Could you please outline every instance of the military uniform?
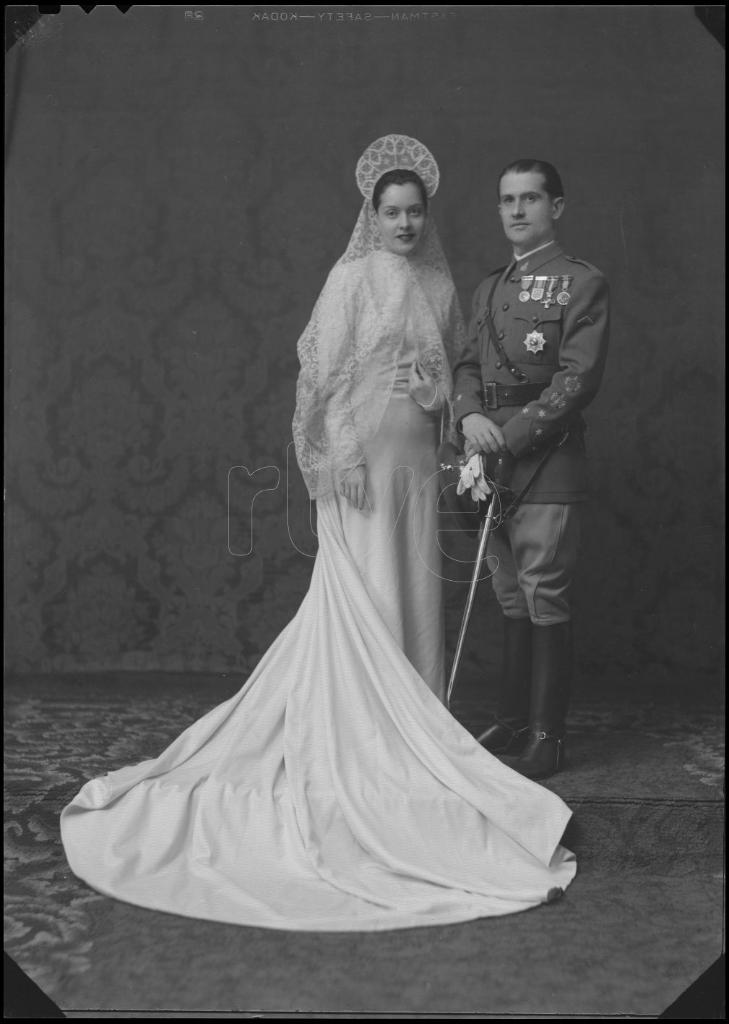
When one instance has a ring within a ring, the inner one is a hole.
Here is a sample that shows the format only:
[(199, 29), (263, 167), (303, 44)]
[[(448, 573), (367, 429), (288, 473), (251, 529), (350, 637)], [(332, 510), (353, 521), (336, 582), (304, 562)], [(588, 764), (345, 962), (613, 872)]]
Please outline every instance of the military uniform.
[[(601, 272), (587, 262), (566, 255), (556, 240), (487, 277), (475, 292), (466, 348), (454, 371), (454, 413), (459, 428), (468, 413), (481, 413), (497, 424), (515, 461), (510, 487), (518, 495), (541, 464), (539, 471), (514, 515), (493, 533), (489, 551), (499, 559), (491, 580), (505, 619), (505, 665), (496, 724), (480, 739), (495, 753), (513, 752), (530, 724), (533, 736), (557, 740), (558, 765), (567, 703), (571, 645), (569, 593), (579, 544), (580, 506), (588, 496), (582, 411), (595, 396), (603, 374), (608, 344), (608, 286)], [(548, 766), (533, 737), (528, 760), (538, 778), (557, 768)]]
[[(587, 499), (587, 482), (581, 411), (595, 396), (603, 373), (608, 343), (608, 288), (602, 273), (588, 263), (566, 255), (555, 241), (533, 255), (487, 277), (475, 292), (467, 344), (455, 371), (454, 415), (458, 423), (471, 412), (483, 413), (501, 428), (509, 451), (518, 459), (510, 486), (518, 494), (535, 469), (546, 444), (567, 425), (570, 433), (565, 443), (549, 457), (523, 501), (530, 503), (574, 503)], [(494, 330), (507, 358), (529, 381), (520, 384), (490, 338), (486, 319), (490, 309)]]

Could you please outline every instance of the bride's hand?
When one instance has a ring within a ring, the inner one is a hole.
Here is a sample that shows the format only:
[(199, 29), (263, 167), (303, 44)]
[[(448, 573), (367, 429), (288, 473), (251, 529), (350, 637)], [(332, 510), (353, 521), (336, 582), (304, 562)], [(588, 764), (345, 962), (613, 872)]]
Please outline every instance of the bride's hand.
[(409, 375), (408, 390), (410, 396), (424, 409), (436, 411), (440, 409), (441, 404), (438, 386), (429, 373), (416, 360), (412, 363)]
[(364, 465), (360, 465), (347, 472), (340, 482), (339, 489), (342, 496), (355, 508), (361, 511), (367, 507), (371, 508), (367, 499), (365, 486), (366, 484), (366, 469)]

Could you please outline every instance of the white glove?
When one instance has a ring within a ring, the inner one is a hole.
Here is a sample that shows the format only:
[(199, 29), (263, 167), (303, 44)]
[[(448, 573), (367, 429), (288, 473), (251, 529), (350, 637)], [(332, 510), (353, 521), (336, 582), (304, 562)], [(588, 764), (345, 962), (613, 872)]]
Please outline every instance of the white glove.
[(470, 490), (471, 496), (474, 501), (484, 500), (493, 492), (485, 477), (481, 455), (478, 453), (471, 456), (467, 463), (462, 466), (456, 494), (462, 495), (466, 490)]

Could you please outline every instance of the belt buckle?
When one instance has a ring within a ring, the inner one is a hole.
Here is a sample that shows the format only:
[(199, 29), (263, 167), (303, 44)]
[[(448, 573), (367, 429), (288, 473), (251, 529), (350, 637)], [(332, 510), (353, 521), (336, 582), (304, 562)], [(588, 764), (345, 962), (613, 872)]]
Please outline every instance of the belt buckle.
[(498, 409), (497, 386), (496, 382), (484, 382), (484, 393), (486, 408), (490, 409)]

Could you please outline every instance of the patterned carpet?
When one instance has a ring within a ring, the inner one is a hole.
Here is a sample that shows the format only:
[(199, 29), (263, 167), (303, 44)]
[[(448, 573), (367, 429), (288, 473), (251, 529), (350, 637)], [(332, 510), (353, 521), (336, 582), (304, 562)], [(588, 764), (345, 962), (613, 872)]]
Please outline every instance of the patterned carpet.
[[(457, 926), (378, 934), (296, 934), (197, 922), (132, 907), (96, 894), (73, 876), (66, 865), (58, 835), (58, 812), (88, 777), (153, 756), (198, 716), (236, 691), (241, 680), (231, 677), (114, 674), (76, 678), (22, 677), (8, 682), (6, 695), (6, 950), (37, 984), (68, 1013), (87, 1011), (361, 1011), (601, 1014), (659, 1013), (720, 954), (722, 930), (722, 718), (715, 687), (695, 685), (689, 700), (655, 685), (604, 687), (575, 701), (570, 738), (570, 769), (549, 782), (576, 811), (567, 839), (578, 855), (580, 872), (566, 899), (547, 910)], [(488, 700), (467, 682), (459, 692), (458, 717), (475, 732), (485, 723)]]

